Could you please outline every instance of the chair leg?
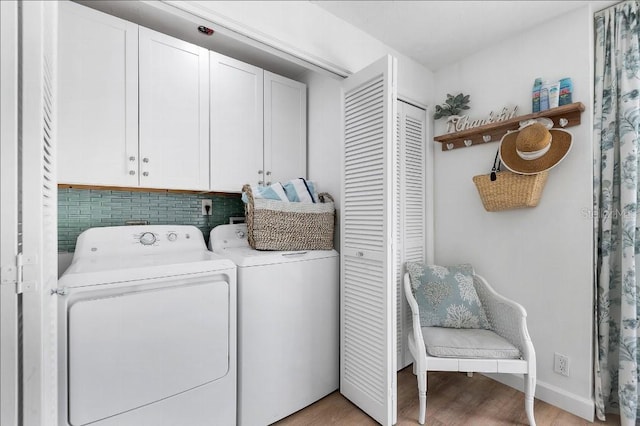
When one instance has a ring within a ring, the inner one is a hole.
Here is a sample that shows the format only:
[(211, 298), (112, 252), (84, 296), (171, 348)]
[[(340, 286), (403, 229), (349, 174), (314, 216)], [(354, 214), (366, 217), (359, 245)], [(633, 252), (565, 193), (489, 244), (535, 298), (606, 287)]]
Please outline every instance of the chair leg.
[(426, 371), (420, 371), (417, 375), (419, 394), (419, 424), (423, 425), (425, 424), (426, 410), (426, 404), (427, 382), (427, 375)]
[(524, 374), (525, 386), (525, 409), (530, 426), (535, 426), (536, 424), (534, 416), (534, 399), (536, 383), (536, 377), (529, 374)]

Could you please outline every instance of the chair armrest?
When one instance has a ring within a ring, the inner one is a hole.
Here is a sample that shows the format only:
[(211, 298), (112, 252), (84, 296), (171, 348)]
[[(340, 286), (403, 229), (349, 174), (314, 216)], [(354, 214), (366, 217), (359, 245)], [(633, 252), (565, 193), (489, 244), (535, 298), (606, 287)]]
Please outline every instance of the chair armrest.
[[(404, 273), (404, 293), (411, 310), (412, 322), (412, 330), (413, 342), (409, 341), (409, 347), (416, 363), (416, 371), (426, 371), (426, 349), (423, 338), (422, 333), (419, 316), (419, 308), (416, 300), (413, 295), (409, 273)], [(412, 342), (416, 346), (412, 348)]]
[(526, 319), (527, 315), (526, 311), (522, 305), (499, 294), (490, 286), (484, 278), (478, 275), (474, 275), (474, 285), (493, 331), (500, 335), (511, 343), (518, 347), (524, 360), (533, 361), (529, 364), (535, 369), (535, 353), (533, 345), (527, 329)]

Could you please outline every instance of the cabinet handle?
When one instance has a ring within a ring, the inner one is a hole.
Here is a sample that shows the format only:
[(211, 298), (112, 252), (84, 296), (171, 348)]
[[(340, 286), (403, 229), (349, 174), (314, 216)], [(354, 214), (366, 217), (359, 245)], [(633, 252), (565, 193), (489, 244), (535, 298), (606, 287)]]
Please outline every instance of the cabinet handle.
[(149, 172), (143, 172), (143, 176), (146, 176), (144, 177), (149, 176)]
[(129, 173), (129, 175), (133, 175), (131, 176), (135, 175), (136, 172), (134, 170), (130, 170)]
[(129, 161), (133, 162), (134, 160), (135, 162), (135, 156), (130, 156), (129, 159)]
[(267, 176), (270, 176), (271, 174), (270, 170), (269, 172), (268, 170), (266, 173)]
[(258, 170), (258, 174), (263, 174), (263, 170)]
[(145, 163), (149, 163), (149, 158), (145, 158), (147, 157), (143, 158), (143, 162)]
[(270, 185), (271, 183), (272, 182), (268, 181), (267, 180), (266, 185)]
[(264, 183), (265, 182), (261, 180), (259, 181), (258, 182), (259, 185), (263, 185)]

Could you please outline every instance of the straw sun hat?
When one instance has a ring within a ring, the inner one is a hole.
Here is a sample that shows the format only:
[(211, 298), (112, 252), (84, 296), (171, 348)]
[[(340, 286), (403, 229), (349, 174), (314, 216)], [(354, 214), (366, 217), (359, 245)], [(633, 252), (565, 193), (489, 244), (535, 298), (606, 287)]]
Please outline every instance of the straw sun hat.
[(549, 129), (539, 122), (534, 122), (524, 126), (517, 131), (506, 134), (501, 140), (500, 149), (500, 157), (503, 164), (513, 172), (526, 175), (536, 174), (550, 169), (560, 163), (567, 155), (572, 145), (572, 134), (562, 129)]

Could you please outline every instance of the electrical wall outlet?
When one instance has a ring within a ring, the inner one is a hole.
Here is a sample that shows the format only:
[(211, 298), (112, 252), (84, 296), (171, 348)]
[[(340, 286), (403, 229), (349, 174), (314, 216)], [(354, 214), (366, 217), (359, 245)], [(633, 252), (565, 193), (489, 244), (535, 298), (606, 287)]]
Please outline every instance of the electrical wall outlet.
[(205, 216), (210, 216), (212, 213), (212, 200), (210, 199), (203, 199), (201, 200), (202, 204), (202, 215)]
[(554, 357), (554, 372), (561, 375), (569, 377), (569, 358), (565, 355), (560, 354), (555, 352)]

